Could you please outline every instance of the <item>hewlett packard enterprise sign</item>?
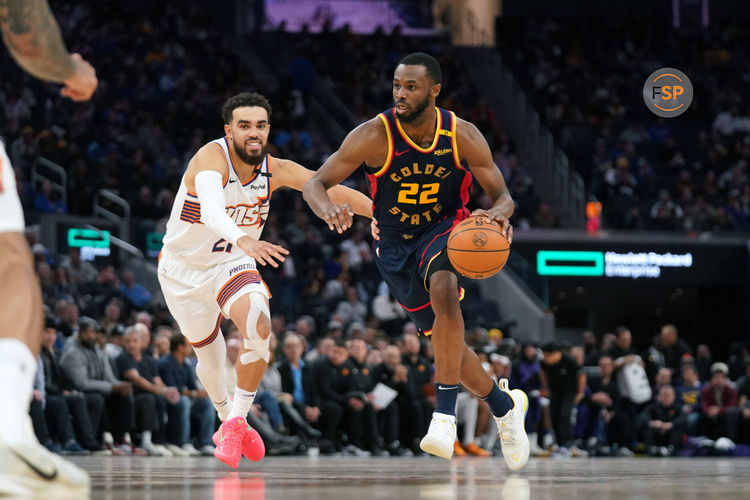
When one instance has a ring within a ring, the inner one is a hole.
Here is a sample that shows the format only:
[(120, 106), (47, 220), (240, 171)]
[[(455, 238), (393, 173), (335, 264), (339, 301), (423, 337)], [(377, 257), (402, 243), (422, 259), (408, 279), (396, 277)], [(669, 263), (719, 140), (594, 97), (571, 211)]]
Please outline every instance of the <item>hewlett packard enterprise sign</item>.
[(664, 268), (691, 268), (693, 264), (693, 254), (689, 252), (682, 254), (676, 253), (636, 252), (619, 253), (612, 251), (581, 251), (539, 250), (537, 254), (537, 274), (544, 276), (581, 276), (630, 278), (634, 279), (643, 278), (659, 278)]

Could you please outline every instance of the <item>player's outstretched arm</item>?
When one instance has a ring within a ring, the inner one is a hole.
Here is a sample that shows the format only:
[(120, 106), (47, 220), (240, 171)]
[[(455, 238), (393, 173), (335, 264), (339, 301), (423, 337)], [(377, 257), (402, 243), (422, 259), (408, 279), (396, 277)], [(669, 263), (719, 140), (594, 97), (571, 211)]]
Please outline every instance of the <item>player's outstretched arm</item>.
[[(328, 190), (348, 177), (362, 164), (377, 165), (382, 164), (387, 156), (387, 139), (385, 129), (380, 119), (376, 117), (357, 127), (347, 135), (338, 151), (331, 155), (323, 165), (305, 184), (303, 190), (303, 196), (315, 214), (326, 222), (332, 230), (336, 229), (339, 233), (351, 226), (353, 213), (351, 208), (344, 205), (338, 204), (338, 193), (335, 194), (336, 201), (331, 199)], [(334, 195), (333, 189), (330, 194)]]
[(87, 101), (96, 89), (98, 82), (93, 67), (78, 54), (69, 54), (62, 39), (59, 27), (51, 12), (46, 0), (0, 0), (0, 27), (4, 42), (13, 57), (22, 68), (37, 78), (48, 81), (66, 84), (60, 94), (76, 101)]
[(229, 242), (236, 245), (248, 255), (262, 265), (269, 264), (274, 267), (278, 267), (276, 261), (283, 262), (289, 252), (283, 247), (266, 242), (253, 239), (244, 233), (227, 214), (225, 210), (226, 202), (223, 189), (223, 177), (229, 173), (223, 153), (220, 148), (212, 144), (208, 144), (199, 150), (190, 162), (185, 177), (185, 181), (187, 189), (196, 193), (200, 205), (201, 221), (210, 229)]
[(466, 160), (474, 177), (493, 202), (493, 206), (488, 210), (475, 210), (471, 215), (482, 215), (491, 221), (495, 221), (502, 226), (502, 232), (511, 243), (514, 231), (508, 220), (514, 212), (514, 204), (499, 168), (495, 164), (488, 143), (476, 126), (469, 122), (459, 119), (457, 130), (457, 139), (459, 155)]
[[(276, 164), (272, 166), (273, 178), (273, 186), (274, 190), (282, 187), (287, 187), (298, 191), (302, 191), (306, 182), (316, 173), (291, 160), (279, 159), (271, 159)], [(329, 189), (327, 193), (333, 204), (347, 206), (347, 212), (352, 212), (365, 217), (372, 218), (372, 200), (362, 193), (356, 190), (340, 185), (335, 185)]]

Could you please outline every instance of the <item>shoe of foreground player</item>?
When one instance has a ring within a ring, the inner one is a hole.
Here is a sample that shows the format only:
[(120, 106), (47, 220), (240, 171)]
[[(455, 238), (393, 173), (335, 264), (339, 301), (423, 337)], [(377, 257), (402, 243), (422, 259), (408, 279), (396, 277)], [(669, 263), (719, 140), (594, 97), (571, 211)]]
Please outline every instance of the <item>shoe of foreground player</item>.
[(528, 461), (530, 450), (530, 443), (524, 427), (525, 418), (528, 408), (528, 399), (524, 391), (519, 389), (509, 390), (507, 379), (500, 379), (499, 384), (500, 389), (508, 394), (514, 402), (514, 407), (505, 415), (501, 417), (495, 417), (502, 446), (502, 450), (506, 463), (511, 470), (518, 470), (524, 467)]
[[(243, 455), (250, 460), (255, 461), (259, 461), (264, 457), (266, 452), (264, 443), (257, 431), (244, 422), (245, 430), (241, 447)], [(213, 443), (218, 447), (220, 440), (219, 439), (221, 428), (212, 436)], [(214, 455), (216, 455), (214, 449)]]
[(456, 417), (438, 412), (434, 412), (427, 434), (422, 439), (420, 443), (420, 447), (423, 451), (447, 460), (451, 460), (454, 450), (454, 444), (456, 440)]
[[(0, 440), (0, 497), (7, 495), (22, 498), (40, 497), (51, 498), (88, 498), (90, 493), (90, 479), (86, 472), (69, 462), (50, 452), (38, 442), (30, 433), (28, 439), (21, 443), (10, 445)], [(32, 426), (29, 420), (28, 427)]]

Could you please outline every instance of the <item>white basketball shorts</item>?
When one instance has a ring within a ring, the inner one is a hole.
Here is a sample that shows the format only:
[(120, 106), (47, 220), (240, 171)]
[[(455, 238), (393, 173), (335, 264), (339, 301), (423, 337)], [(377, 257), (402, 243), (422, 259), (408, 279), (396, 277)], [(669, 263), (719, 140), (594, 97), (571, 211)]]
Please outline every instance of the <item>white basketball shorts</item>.
[(212, 343), (219, 333), (222, 315), (228, 319), (231, 306), (239, 298), (246, 293), (257, 292), (270, 299), (270, 292), (256, 268), (255, 260), (248, 256), (206, 268), (201, 268), (187, 264), (182, 260), (163, 251), (158, 264), (158, 277), (168, 309), (177, 322), (183, 334), (194, 347), (202, 347)]

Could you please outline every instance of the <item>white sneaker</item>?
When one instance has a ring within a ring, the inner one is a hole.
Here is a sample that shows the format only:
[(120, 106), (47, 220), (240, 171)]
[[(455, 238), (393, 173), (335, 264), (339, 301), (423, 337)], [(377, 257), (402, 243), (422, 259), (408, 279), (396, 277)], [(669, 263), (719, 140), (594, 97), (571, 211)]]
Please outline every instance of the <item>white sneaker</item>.
[(160, 456), (165, 457), (173, 457), (174, 453), (168, 449), (167, 449), (165, 445), (159, 444), (154, 444), (153, 446), (159, 454)]
[(152, 443), (141, 443), (141, 448), (147, 452), (149, 456), (161, 456), (161, 453), (156, 446)]
[(176, 445), (172, 444), (168, 444), (166, 445), (165, 445), (167, 450), (171, 452), (174, 456), (179, 457), (186, 457), (190, 456), (190, 453), (185, 451), (180, 447)]
[[(80, 468), (52, 453), (40, 445), (30, 429), (28, 439), (19, 444), (9, 445), (0, 440), (0, 496), (8, 495), (23, 498), (39, 497), (52, 498), (88, 498), (90, 494), (90, 480), (88, 474)], [(32, 426), (29, 418), (28, 427)]]
[(434, 412), (427, 434), (423, 437), (420, 443), (420, 448), (425, 452), (449, 460), (453, 457), (454, 445), (457, 438), (456, 433), (456, 417), (442, 413)]
[(185, 443), (181, 448), (181, 449), (189, 454), (189, 456), (200, 456), (201, 452), (194, 447), (191, 443)]
[(526, 394), (521, 389), (508, 390), (508, 379), (500, 379), (499, 384), (500, 389), (508, 394), (514, 402), (514, 407), (505, 415), (501, 417), (495, 417), (502, 446), (502, 450), (506, 463), (511, 470), (519, 470), (525, 466), (528, 461), (530, 450), (529, 440), (524, 427), (525, 416), (528, 409), (528, 400)]
[(202, 456), (213, 456), (216, 447), (212, 445), (204, 445), (198, 450)]

